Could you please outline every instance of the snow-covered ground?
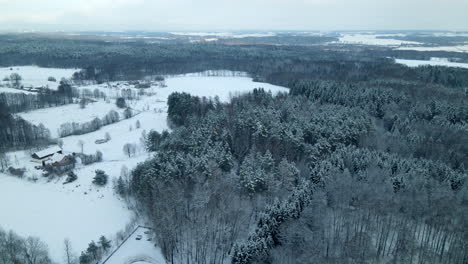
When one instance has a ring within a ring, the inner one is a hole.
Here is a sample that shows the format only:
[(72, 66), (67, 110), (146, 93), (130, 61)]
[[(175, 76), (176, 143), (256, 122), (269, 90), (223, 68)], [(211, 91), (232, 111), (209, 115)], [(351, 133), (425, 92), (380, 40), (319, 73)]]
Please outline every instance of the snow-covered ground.
[(1, 216), (0, 224), (2, 228), (13, 230), (19, 234), (39, 237), (48, 244), (52, 258), (57, 262), (63, 260), (63, 239), (69, 238), (76, 253), (85, 249), (91, 240), (96, 240), (102, 235), (110, 237), (127, 224), (131, 216), (131, 212), (126, 207), (124, 203), (119, 201), (113, 193), (110, 183), (107, 187), (98, 188), (91, 185), (91, 179), (95, 169), (105, 169), (107, 173), (118, 173), (110, 170), (115, 168), (109, 164), (103, 168), (103, 164), (96, 164), (77, 171), (79, 180), (67, 185), (62, 184), (63, 179), (57, 182), (47, 182), (41, 181), (34, 183), (13, 177), (0, 174), (0, 204)]
[(400, 50), (407, 50), (426, 51), (440, 51), (455, 52), (468, 53), (468, 45), (458, 45), (456, 46), (445, 46), (425, 47), (416, 47), (418, 46), (410, 47), (400, 47), (396, 49)]
[[(68, 237), (77, 253), (85, 249), (91, 240), (97, 240), (99, 236), (104, 235), (110, 238), (118, 231), (124, 228), (131, 218), (131, 212), (115, 193), (112, 188), (112, 180), (120, 176), (122, 165), (132, 170), (138, 163), (147, 159), (151, 155), (140, 148), (136, 154), (130, 158), (123, 153), (123, 146), (126, 142), (138, 144), (143, 130), (155, 129), (160, 131), (166, 127), (165, 115), (146, 112), (124, 121), (107, 126), (98, 131), (83, 135), (64, 138), (63, 153), (78, 152), (82, 151), (77, 141), (84, 140), (84, 153), (92, 154), (99, 150), (104, 154), (103, 161), (75, 169), (78, 179), (72, 183), (63, 185), (65, 177), (49, 182), (41, 176), (41, 172), (33, 167), (38, 163), (31, 162), (29, 151), (8, 152), (14, 167), (25, 167), (27, 177), (37, 176), (37, 183), (0, 173), (0, 201), (12, 201), (0, 203), (0, 224), (2, 228), (14, 230), (20, 234), (38, 236), (49, 245), (51, 254), (54, 260), (59, 261), (63, 256), (63, 239)], [(104, 187), (98, 187), (91, 183), (97, 169), (104, 170), (109, 176), (109, 183)], [(96, 145), (93, 140), (103, 138), (106, 132), (110, 133), (112, 138), (108, 143)], [(136, 120), (140, 120), (141, 128), (136, 130), (135, 125)], [(135, 127), (130, 131), (129, 126)]]
[(213, 37), (226, 38), (237, 38), (256, 37), (267, 37), (274, 36), (277, 34), (273, 32), (255, 33), (247, 33), (225, 32), (170, 32), (170, 34), (184, 36), (210, 37), (209, 36)]
[(382, 39), (377, 37), (381, 36), (381, 37), (385, 36), (389, 37), (394, 36), (403, 36), (398, 34), (366, 34), (358, 33), (354, 34), (348, 33), (343, 33), (339, 38), (339, 43), (348, 44), (376, 45), (385, 46), (390, 46), (413, 45), (418, 45), (422, 43), (410, 41), (406, 41), (395, 39)]
[[(287, 92), (286, 88), (263, 83), (257, 83), (240, 73), (234, 73), (227, 77), (204, 76), (207, 72), (167, 77), (165, 81), (167, 87), (156, 85), (146, 90), (147, 94), (134, 101), (128, 101), (132, 108), (142, 111), (131, 118), (103, 127), (97, 131), (83, 135), (63, 137), (63, 153), (80, 152), (79, 140), (84, 142), (83, 153), (92, 154), (99, 150), (103, 153), (103, 161), (75, 169), (78, 178), (75, 182), (64, 185), (65, 177), (49, 181), (41, 175), (41, 171), (34, 168), (39, 163), (31, 162), (30, 154), (36, 150), (8, 152), (13, 167), (26, 169), (26, 178), (38, 177), (37, 183), (0, 173), (0, 201), (11, 201), (9, 202), (0, 202), (0, 227), (7, 229), (11, 229), (22, 235), (31, 235), (38, 236), (49, 245), (52, 258), (59, 263), (63, 258), (63, 239), (69, 238), (77, 254), (85, 249), (91, 240), (97, 240), (102, 234), (110, 238), (130, 221), (132, 214), (125, 204), (113, 191), (111, 181), (120, 176), (121, 169), (124, 165), (130, 170), (139, 163), (149, 158), (153, 154), (145, 152), (140, 140), (144, 131), (168, 129), (167, 122), (167, 98), (173, 91), (186, 92), (196, 95), (211, 97), (218, 95), (221, 101), (228, 101), (231, 95), (246, 92), (258, 87), (262, 87), (273, 92)], [(42, 123), (52, 131), (63, 122), (85, 122), (105, 114), (111, 109), (117, 109), (112, 100), (108, 103), (102, 100), (95, 103), (88, 104), (86, 108), (81, 110), (77, 104), (38, 110), (20, 114), (26, 119), (37, 124)], [(97, 168), (103, 170), (110, 176), (107, 187), (97, 187), (91, 182)], [(124, 85), (111, 84), (111, 88), (107, 85), (91, 85), (79, 89), (98, 89), (111, 96), (116, 94), (116, 90), (129, 87)], [(138, 147), (137, 153), (130, 158), (122, 151), (125, 143), (135, 143)], [(111, 140), (102, 144), (95, 144), (95, 140), (104, 138), (106, 132), (110, 134)], [(160, 254), (158, 249), (149, 247), (144, 251), (148, 254)], [(132, 244), (128, 248), (132, 253), (136, 246)], [(141, 127), (136, 129), (136, 120), (140, 121)], [(143, 244), (135, 244), (139, 247)]]
[[(50, 89), (57, 89), (58, 86), (61, 79), (64, 78), (68, 79), (71, 78), (74, 72), (78, 71), (78, 69), (70, 69), (50, 68), (46, 68), (34, 66), (12, 66), (10, 67), (6, 67), (0, 68), (0, 80), (3, 80), (4, 77), (9, 76), (13, 73), (18, 73), (22, 78), (21, 82), (25, 87), (30, 86), (34, 87), (49, 86)], [(52, 82), (48, 81), (48, 77), (54, 77), (56, 80), (56, 82)]]
[[(15, 167), (27, 167), (26, 177), (36, 176), (39, 180), (35, 183), (0, 173), (0, 201), (12, 201), (0, 203), (0, 210), (1, 214), (0, 227), (7, 229), (11, 229), (23, 235), (31, 235), (38, 236), (49, 245), (52, 257), (57, 261), (63, 258), (63, 238), (69, 238), (74, 248), (78, 253), (86, 248), (90, 240), (97, 240), (101, 234), (111, 238), (115, 233), (125, 227), (131, 217), (131, 212), (113, 191), (112, 186), (112, 180), (120, 176), (122, 166), (132, 169), (139, 163), (151, 156), (140, 147), (135, 156), (129, 157), (124, 154), (122, 146), (126, 143), (133, 143), (138, 144), (143, 130), (154, 129), (160, 131), (167, 128), (164, 114), (158, 113), (145, 112), (132, 118), (104, 127), (98, 131), (83, 135), (64, 138), (63, 148), (65, 153), (80, 152), (79, 140), (85, 141), (84, 153), (92, 154), (99, 150), (104, 154), (104, 161), (75, 169), (78, 180), (72, 183), (63, 185), (65, 177), (49, 182), (40, 175), (40, 171), (33, 168), (37, 163), (31, 162), (29, 151), (20, 151), (9, 153), (11, 160)], [(96, 169), (104, 170), (109, 176), (109, 182), (106, 187), (97, 187), (92, 182)], [(112, 138), (109, 142), (98, 145), (94, 143), (95, 139), (103, 138), (106, 132), (110, 133)], [(140, 120), (141, 128), (136, 130), (135, 125), (136, 120)]]
[(119, 109), (115, 104), (114, 101), (107, 103), (102, 100), (101, 101), (90, 103), (83, 109), (80, 108), (79, 104), (72, 104), (51, 108), (40, 109), (28, 112), (20, 113), (18, 115), (30, 122), (37, 125), (42, 124), (51, 131), (51, 137), (58, 137), (58, 130), (63, 123), (72, 122), (82, 123), (90, 121), (97, 117), (100, 118), (106, 115), (110, 110), (114, 110), (122, 114), (123, 110)]
[(436, 32), (431, 34), (434, 36), (439, 37), (458, 37), (456, 36), (467, 37), (468, 35), (468, 33), (458, 32)]
[[(141, 111), (148, 108), (153, 111), (158, 110), (165, 111), (167, 97), (174, 92), (186, 92), (194, 95), (210, 97), (219, 96), (220, 100), (226, 102), (232, 96), (240, 93), (244, 93), (259, 87), (269, 90), (274, 94), (281, 92), (287, 92), (286, 88), (264, 83), (253, 82), (251, 77), (246, 77), (244, 73), (236, 73), (230, 74), (235, 76), (205, 76), (211, 74), (216, 74), (216, 72), (210, 73), (196, 73), (166, 77), (165, 83), (168, 87), (153, 86), (145, 91), (152, 96), (142, 96), (137, 100), (127, 102), (132, 108)], [(118, 109), (115, 105), (115, 99), (108, 102), (102, 100), (94, 103), (88, 104), (85, 109), (80, 109), (78, 104), (67, 105), (50, 109), (41, 109), (19, 114), (21, 117), (30, 122), (37, 125), (41, 123), (50, 130), (53, 137), (58, 135), (57, 131), (61, 124), (69, 122), (77, 122), (81, 123), (89, 121), (97, 117), (102, 117), (107, 114), (110, 110), (115, 110), (122, 114), (122, 110)], [(88, 89), (92, 91), (97, 89), (103, 92), (110, 98), (115, 98), (118, 93), (118, 89), (131, 89), (136, 91), (138, 89), (123, 85), (123, 82), (109, 84), (93, 85), (80, 87), (80, 89)]]
[(23, 90), (11, 88), (5, 87), (0, 87), (0, 93), (20, 93), (33, 94), (33, 92), (31, 92)]
[(159, 94), (160, 98), (164, 100), (173, 92), (186, 92), (193, 95), (210, 97), (219, 96), (220, 100), (225, 102), (229, 100), (230, 96), (251, 91), (255, 88), (263, 88), (270, 91), (274, 94), (281, 92), (288, 92), (286, 88), (265, 83), (253, 82), (251, 77), (234, 77), (230, 76), (226, 77), (206, 76), (199, 76), (192, 74), (187, 75), (183, 75), (166, 78), (166, 88), (161, 88)]
[(131, 235), (111, 257), (106, 261), (102, 264), (133, 264), (137, 263), (144, 264), (164, 264), (165, 261), (159, 249), (154, 250), (154, 241), (151, 234), (152, 230), (142, 227), (138, 227), (135, 232)]
[[(377, 34), (373, 32), (359, 32), (355, 33), (340, 33), (339, 41), (335, 42), (331, 42), (331, 44), (337, 43), (342, 44), (356, 44), (365, 45), (384, 46), (393, 47), (398, 50), (434, 51), (460, 52), (464, 53), (468, 52), (468, 42), (467, 45), (445, 46), (422, 46), (425, 44), (420, 42), (400, 40), (391, 38), (387, 38), (383, 39), (377, 37), (393, 37), (391, 36), (400, 37), (405, 36), (405, 34)], [(428, 36), (433, 36), (435, 37), (439, 36), (443, 37), (450, 36), (465, 36), (468, 34), (462, 33), (451, 32), (453, 33), (438, 33), (428, 34)]]
[(432, 59), (428, 61), (426, 60), (413, 60), (399, 59), (395, 59), (396, 64), (397, 63), (406, 65), (410, 67), (416, 67), (424, 65), (440, 66), (453, 67), (468, 68), (468, 63), (463, 63), (449, 62), (448, 59), (444, 58), (430, 58)]

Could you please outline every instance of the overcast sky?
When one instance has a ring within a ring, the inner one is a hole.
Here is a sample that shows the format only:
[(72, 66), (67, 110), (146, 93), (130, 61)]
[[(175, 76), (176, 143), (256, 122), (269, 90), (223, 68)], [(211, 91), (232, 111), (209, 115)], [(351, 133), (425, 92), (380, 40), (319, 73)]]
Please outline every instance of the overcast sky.
[(34, 0), (33, 0), (0, 0), (0, 30), (41, 30), (45, 31), (66, 30), (110, 30), (114, 31), (135, 30), (167, 31), (178, 30), (301, 30), (309, 30), (410, 29), (429, 29), (468, 30), (468, 0)]

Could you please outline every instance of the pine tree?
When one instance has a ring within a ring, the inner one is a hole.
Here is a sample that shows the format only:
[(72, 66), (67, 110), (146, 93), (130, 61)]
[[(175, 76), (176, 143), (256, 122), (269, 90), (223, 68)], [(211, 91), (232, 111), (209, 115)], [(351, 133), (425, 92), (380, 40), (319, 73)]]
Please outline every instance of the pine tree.
[(133, 113), (131, 109), (129, 108), (127, 108), (125, 109), (123, 114), (125, 119), (131, 118), (133, 115)]
[(104, 252), (107, 252), (111, 246), (111, 241), (106, 238), (105, 236), (101, 236), (99, 240), (99, 243)]
[(104, 171), (100, 170), (96, 170), (95, 173), (95, 177), (93, 179), (93, 183), (97, 185), (102, 186), (106, 185), (108, 180), (108, 176)]
[(124, 98), (120, 97), (116, 99), (116, 106), (120, 108), (124, 108), (126, 107), (126, 103)]
[(126, 192), (126, 185), (122, 177), (120, 176), (117, 180), (115, 187), (116, 192), (121, 196), (125, 196)]
[(82, 252), (81, 253), (81, 254), (79, 258), (79, 263), (82, 264), (87, 264), (91, 262), (91, 258), (90, 255), (86, 254), (88, 253)]
[(91, 244), (90, 242), (87, 249), (87, 253), (92, 256), (94, 260), (96, 260), (98, 256), (98, 252), (99, 248), (94, 241), (91, 241)]

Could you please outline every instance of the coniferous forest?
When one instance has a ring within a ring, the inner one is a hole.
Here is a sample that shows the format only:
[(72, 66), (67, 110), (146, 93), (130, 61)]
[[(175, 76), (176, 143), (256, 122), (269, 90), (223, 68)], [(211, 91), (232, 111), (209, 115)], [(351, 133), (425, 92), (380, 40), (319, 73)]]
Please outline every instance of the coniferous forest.
[[(393, 58), (429, 58), (433, 56), (449, 57), (454, 55), (448, 52), (421, 52), (365, 47), (278, 45), (261, 44), (151, 43), (135, 41), (108, 42), (90, 39), (62, 39), (33, 36), (0, 36), (0, 64), (83, 68), (72, 77), (74, 82), (87, 81), (100, 82), (135, 79), (148, 75), (185, 73), (209, 70), (244, 71), (256, 80), (290, 88), (288, 92), (275, 96), (260, 87), (247, 94), (235, 96), (225, 104), (214, 98), (197, 97), (186, 93), (172, 93), (168, 99), (168, 123), (172, 130), (161, 133), (152, 130), (146, 137), (146, 149), (154, 153), (150, 159), (138, 165), (131, 173), (130, 181), (122, 184), (119, 194), (134, 202), (139, 213), (152, 225), (167, 263), (269, 263), (273, 264), (308, 263), (468, 263), (468, 69), (428, 66), (412, 68), (394, 63)], [(12, 113), (20, 111), (71, 103), (75, 96), (70, 84), (65, 83), (54, 95), (41, 94), (22, 97), (0, 94), (0, 141), (5, 150), (43, 142), (49, 138), (47, 129), (29, 124)], [(459, 59), (468, 61), (468, 55), (460, 52)]]

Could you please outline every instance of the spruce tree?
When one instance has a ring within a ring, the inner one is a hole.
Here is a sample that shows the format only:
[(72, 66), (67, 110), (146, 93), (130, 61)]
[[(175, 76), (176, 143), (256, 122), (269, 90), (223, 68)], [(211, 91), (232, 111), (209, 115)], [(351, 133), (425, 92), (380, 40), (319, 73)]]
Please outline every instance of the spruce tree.
[(108, 180), (108, 176), (104, 171), (100, 170), (96, 170), (95, 173), (96, 173), (94, 178), (93, 179), (93, 183), (97, 185), (102, 186), (106, 185)]

